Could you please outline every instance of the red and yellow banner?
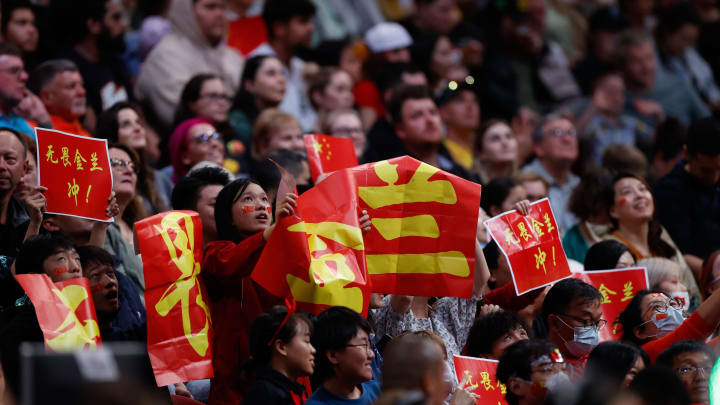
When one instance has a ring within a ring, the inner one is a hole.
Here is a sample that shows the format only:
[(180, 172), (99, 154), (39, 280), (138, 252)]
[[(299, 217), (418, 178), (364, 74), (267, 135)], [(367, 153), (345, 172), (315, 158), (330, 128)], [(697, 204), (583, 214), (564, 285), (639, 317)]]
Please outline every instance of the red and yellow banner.
[(579, 272), (573, 273), (573, 277), (580, 279), (596, 287), (602, 295), (603, 299), (601, 303), (603, 317), (607, 322), (607, 326), (600, 330), (599, 338), (601, 342), (609, 340), (619, 340), (622, 336), (622, 327), (616, 321), (620, 313), (625, 309), (632, 298), (636, 295), (638, 291), (649, 288), (647, 273), (645, 268), (630, 268), (624, 269)]
[(489, 359), (460, 356), (453, 356), (457, 379), (460, 383), (467, 378), (466, 386), (472, 393), (480, 395), (476, 402), (477, 405), (507, 405), (505, 395), (507, 390), (506, 386), (498, 381), (496, 377), (496, 372), (499, 361)]
[(45, 274), (22, 274), (15, 277), (27, 294), (34, 306), (39, 324), (44, 336), (46, 347), (55, 352), (62, 352), (95, 347), (101, 343), (101, 339), (94, 305), (87, 278), (77, 278), (55, 283)]
[(318, 134), (304, 135), (304, 140), (308, 157), (312, 179), (316, 182), (318, 177), (322, 174), (356, 166), (358, 165), (358, 161), (355, 152), (353, 141), (349, 138), (342, 138)]
[(113, 220), (105, 215), (109, 197), (112, 190), (112, 174), (108, 157), (107, 140), (68, 134), (54, 130), (35, 128), (37, 141), (37, 159), (40, 184), (48, 189), (44, 194), (47, 200), (47, 213), (68, 215), (108, 222)]
[(505, 255), (508, 259), (517, 295), (545, 286), (571, 275), (568, 262), (564, 252), (556, 222), (547, 198), (530, 205), (529, 215), (523, 216), (514, 210), (504, 213), (485, 221), (486, 227)]
[(468, 298), (472, 296), (477, 218), (482, 186), (465, 180), (409, 157), (405, 156), (352, 168), (358, 188), (360, 208), (368, 211), (373, 225), (372, 230), (364, 235), (368, 273), (372, 283), (373, 291), (394, 294), (426, 296), (452, 296)]
[(158, 386), (193, 380), (213, 377), (212, 358), (213, 333), (208, 296), (200, 277), (203, 241), (202, 234), (202, 224), (198, 213), (191, 211), (168, 211), (135, 223), (144, 270), (146, 288), (145, 299), (148, 317), (148, 350)]
[(368, 308), (369, 288), (366, 273), (363, 238), (358, 221), (358, 212), (355, 183), (351, 173), (347, 169), (334, 173), (299, 197), (295, 215), (283, 218), (279, 220), (251, 276), (257, 283), (278, 297), (294, 297), (299, 307), (312, 313), (318, 313), (331, 306), (344, 306), (364, 315)]

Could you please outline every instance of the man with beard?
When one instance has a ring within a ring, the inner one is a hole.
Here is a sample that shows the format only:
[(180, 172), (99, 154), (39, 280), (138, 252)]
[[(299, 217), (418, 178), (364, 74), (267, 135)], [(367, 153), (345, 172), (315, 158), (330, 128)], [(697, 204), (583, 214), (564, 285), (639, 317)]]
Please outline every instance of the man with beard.
[(119, 101), (126, 101), (132, 97), (132, 90), (128, 71), (120, 57), (125, 48), (124, 36), (127, 26), (121, 6), (116, 2), (109, 0), (102, 1), (82, 0), (83, 1), (59, 2), (63, 7), (72, 7), (72, 12), (57, 10), (60, 15), (71, 15), (73, 20), (66, 23), (72, 25), (72, 47), (65, 52), (63, 56), (73, 61), (77, 66), (84, 81), (88, 102), (91, 108), (85, 122), (86, 128), (94, 128), (95, 118), (103, 111)]
[(286, 92), (279, 108), (294, 116), (299, 120), (304, 131), (310, 131), (317, 118), (308, 96), (306, 84), (303, 79), (304, 61), (297, 56), (298, 51), (310, 46), (314, 31), (313, 18), (315, 14), (315, 6), (311, 0), (297, 0), (290, 2), (283, 0), (266, 0), (262, 16), (267, 28), (268, 36), (268, 42), (255, 49), (250, 56), (261, 55), (274, 55), (284, 64), (287, 83)]
[(83, 83), (83, 79), (76, 65), (71, 61), (63, 59), (56, 59), (47, 61), (39, 65), (33, 72), (28, 84), (29, 88), (39, 96), (49, 113), (54, 129), (73, 134), (87, 136), (92, 136), (82, 125), (78, 119), (86, 113), (86, 93)]
[(98, 324), (103, 341), (133, 341), (146, 342), (146, 312), (138, 297), (138, 291), (129, 278), (121, 273), (115, 271), (113, 257), (105, 250), (95, 246), (88, 246), (77, 247), (82, 269), (82, 275), (88, 278), (98, 320)]

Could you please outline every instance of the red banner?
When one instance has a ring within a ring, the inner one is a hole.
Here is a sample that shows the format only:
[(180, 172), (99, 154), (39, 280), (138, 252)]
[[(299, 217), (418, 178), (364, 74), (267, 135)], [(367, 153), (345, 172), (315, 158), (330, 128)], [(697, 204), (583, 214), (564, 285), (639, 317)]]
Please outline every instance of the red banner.
[(44, 336), (46, 347), (50, 350), (57, 352), (71, 351), (88, 348), (93, 348), (102, 343), (94, 305), (87, 278), (77, 278), (55, 283), (45, 274), (22, 274), (15, 277), (27, 294), (34, 306), (39, 324)]
[(148, 350), (158, 386), (193, 380), (213, 377), (212, 358), (213, 333), (208, 296), (200, 277), (203, 241), (202, 234), (202, 224), (198, 213), (191, 211), (168, 211), (135, 223), (143, 264), (146, 288), (145, 297), (148, 319)]
[(505, 398), (506, 390), (506, 386), (498, 381), (496, 377), (496, 370), (498, 365), (498, 361), (489, 359), (460, 356), (453, 357), (458, 382), (462, 382), (467, 377), (466, 387), (470, 388), (471, 392), (480, 396), (475, 403), (478, 405), (507, 405)]
[(334, 173), (299, 197), (296, 215), (282, 218), (278, 222), (251, 276), (259, 284), (278, 297), (294, 297), (299, 307), (312, 313), (318, 313), (331, 306), (344, 306), (366, 315), (369, 295), (365, 265), (363, 236), (359, 227), (356, 189), (352, 175), (347, 169)]
[(517, 295), (551, 284), (561, 279), (569, 277), (571, 273), (562, 245), (556, 222), (548, 200), (544, 199), (530, 205), (529, 215), (523, 216), (514, 210), (504, 213), (485, 221), (486, 227), (505, 255), (508, 259)]
[(107, 146), (107, 140), (68, 134), (53, 130), (35, 128), (37, 141), (37, 159), (40, 184), (48, 189), (44, 194), (47, 200), (47, 213), (67, 215), (108, 222), (113, 221), (105, 213), (113, 186)]
[(322, 174), (353, 167), (359, 165), (355, 152), (353, 141), (349, 138), (342, 138), (318, 134), (304, 135), (304, 140), (307, 152), (312, 178), (316, 182), (318, 177)]
[(594, 286), (599, 290), (603, 297), (601, 304), (602, 308), (603, 317), (607, 322), (607, 326), (600, 330), (599, 338), (601, 342), (609, 340), (619, 340), (622, 336), (622, 328), (619, 323), (616, 324), (617, 317), (626, 307), (638, 291), (649, 288), (649, 284), (645, 268), (629, 268), (627, 269), (593, 271), (589, 271), (573, 273), (573, 277), (580, 279)]
[(405, 156), (351, 168), (357, 183), (361, 209), (368, 210), (373, 226), (372, 230), (364, 235), (368, 273), (371, 279), (373, 291), (394, 294), (426, 296), (451, 296), (471, 298), (473, 286), (476, 229), (481, 191), (481, 185), (467, 181), (409, 157)]

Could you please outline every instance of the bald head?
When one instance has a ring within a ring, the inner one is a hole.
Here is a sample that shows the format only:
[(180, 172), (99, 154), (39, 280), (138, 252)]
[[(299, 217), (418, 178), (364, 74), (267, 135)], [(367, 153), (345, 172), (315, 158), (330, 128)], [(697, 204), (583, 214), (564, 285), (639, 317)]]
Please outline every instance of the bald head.
[(419, 389), (424, 390), (424, 380), (429, 376), (436, 378), (444, 373), (444, 359), (442, 348), (433, 340), (410, 333), (400, 336), (391, 341), (384, 353), (382, 370), (383, 382), (383, 391), (390, 389)]

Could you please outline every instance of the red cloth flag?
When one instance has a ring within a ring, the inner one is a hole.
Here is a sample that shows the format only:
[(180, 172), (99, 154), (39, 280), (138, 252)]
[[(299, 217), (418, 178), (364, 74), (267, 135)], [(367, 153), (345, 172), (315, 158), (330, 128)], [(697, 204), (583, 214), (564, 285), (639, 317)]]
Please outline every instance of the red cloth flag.
[(373, 225), (372, 230), (364, 235), (368, 273), (373, 287), (373, 291), (392, 294), (427, 296), (452, 296), (468, 298), (472, 297), (477, 221), (481, 191), (481, 185), (470, 182), (409, 157), (405, 156), (351, 168), (357, 183), (361, 209), (367, 210)]
[(457, 379), (461, 382), (468, 378), (465, 386), (471, 390), (471, 392), (480, 396), (475, 403), (478, 405), (508, 405), (505, 396), (507, 390), (506, 386), (498, 381), (496, 377), (496, 372), (499, 361), (489, 359), (460, 356), (453, 356)]
[(34, 305), (38, 321), (45, 340), (46, 348), (55, 352), (71, 351), (88, 348), (94, 348), (101, 343), (101, 339), (94, 305), (87, 278), (75, 278), (54, 284), (46, 274), (22, 274), (15, 277)]
[(47, 201), (47, 213), (67, 215), (107, 222), (113, 221), (105, 213), (113, 186), (107, 146), (107, 140), (74, 135), (48, 129), (36, 128), (38, 173), (40, 185), (49, 188), (44, 194)]
[(193, 380), (213, 377), (212, 358), (213, 333), (208, 295), (200, 277), (203, 241), (201, 220), (198, 213), (191, 211), (168, 211), (135, 223), (144, 270), (146, 288), (145, 297), (148, 319), (148, 350), (158, 386)]
[(517, 295), (548, 285), (571, 275), (568, 262), (564, 252), (554, 216), (548, 200), (544, 199), (530, 205), (530, 212), (526, 217), (514, 210), (499, 215), (486, 221), (485, 225), (495, 241), (508, 259)]
[(318, 134), (304, 135), (304, 140), (308, 156), (312, 178), (316, 182), (318, 177), (322, 174), (356, 166), (358, 163), (352, 139), (336, 137)]
[(603, 296), (601, 303), (603, 318), (607, 321), (607, 325), (601, 330), (599, 336), (600, 342), (611, 340), (620, 340), (623, 332), (620, 324), (616, 322), (619, 315), (626, 307), (638, 291), (649, 288), (646, 268), (630, 268), (626, 269), (616, 269), (610, 270), (575, 272), (572, 276), (595, 286)]
[(364, 253), (363, 235), (359, 227), (356, 189), (351, 171), (343, 170), (334, 173), (299, 197), (296, 214), (279, 220), (251, 276), (257, 283), (278, 297), (293, 297), (299, 307), (312, 313), (318, 313), (331, 306), (344, 306), (366, 315), (369, 299)]

